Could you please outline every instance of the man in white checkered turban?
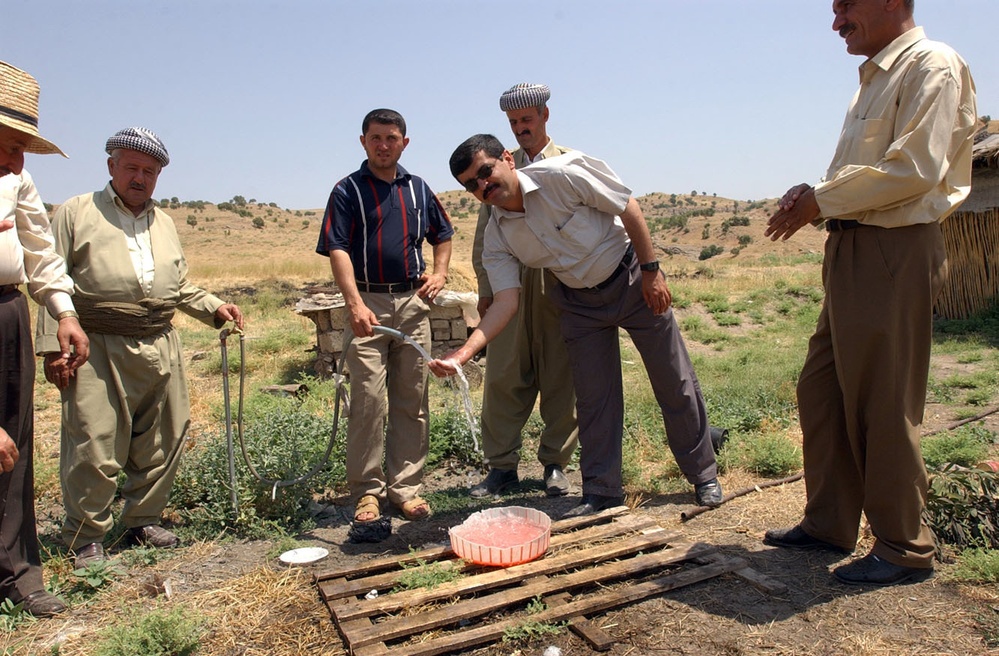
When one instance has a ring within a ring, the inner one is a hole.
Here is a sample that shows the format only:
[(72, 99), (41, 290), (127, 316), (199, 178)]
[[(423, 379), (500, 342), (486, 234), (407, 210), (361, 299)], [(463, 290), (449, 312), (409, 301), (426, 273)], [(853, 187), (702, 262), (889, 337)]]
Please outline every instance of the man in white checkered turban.
[(60, 469), (65, 513), (61, 536), (75, 555), (74, 565), (78, 569), (108, 560), (102, 543), (116, 521), (111, 511), (120, 472), (126, 478), (120, 492), (125, 504), (118, 520), (128, 543), (160, 548), (178, 546), (179, 538), (160, 523), (178, 469), (191, 416), (181, 340), (171, 321), (177, 309), (217, 330), (230, 320), (243, 329), (241, 309), (192, 284), (187, 277), (187, 265), (173, 219), (151, 200), (160, 172), (170, 161), (164, 143), (148, 129), (133, 127), (116, 132), (106, 143), (110, 181), (103, 190), (75, 196), (61, 205), (52, 220), (56, 246), (75, 285), (76, 311), (91, 340), (90, 358), (72, 379), (66, 376), (55, 349), (53, 321), (43, 315), (39, 322), (37, 352), (45, 354), (45, 375), (62, 393), (62, 440)]
[[(518, 470), (524, 425), (540, 395), (540, 413), (544, 426), (537, 453), (538, 460), (543, 467), (543, 482), (548, 496), (564, 496), (572, 488), (564, 473), (578, 442), (575, 396), (567, 350), (561, 336), (558, 312), (547, 297), (543, 270), (523, 267), (519, 311), (524, 318), (512, 321), (489, 345), (490, 362), (485, 372), (480, 420), (483, 448), (489, 467), (487, 476), (469, 490), (472, 497), (492, 496), (511, 488), (519, 482)], [(520, 146), (512, 154), (517, 168), (565, 153), (570, 149), (555, 144), (547, 134), (549, 87), (543, 84), (520, 83), (502, 93), (499, 103)], [(490, 213), (489, 206), (483, 203), (477, 223), (472, 257), (478, 283), (480, 315), (484, 313), (494, 298), (482, 260), (483, 239)]]

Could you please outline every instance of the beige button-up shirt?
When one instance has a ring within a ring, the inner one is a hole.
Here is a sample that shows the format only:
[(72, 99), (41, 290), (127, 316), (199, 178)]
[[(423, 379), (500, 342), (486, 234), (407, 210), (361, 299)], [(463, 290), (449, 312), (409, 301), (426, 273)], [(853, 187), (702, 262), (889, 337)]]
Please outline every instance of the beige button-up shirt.
[(619, 215), (623, 212), (631, 196), (631, 191), (604, 162), (575, 150), (516, 170), (526, 212), (513, 212), (493, 206), (484, 237), (483, 260), (493, 292), (521, 286), (519, 263), (534, 268), (546, 268), (564, 284), (573, 288), (593, 287), (607, 279), (619, 265), (630, 241)]
[(860, 86), (848, 110), (834, 158), (822, 182), (814, 187), (822, 218), (854, 219), (866, 224), (889, 228), (937, 221), (946, 217), (969, 195), (971, 180), (972, 138), (977, 121), (974, 84), (967, 65), (957, 53), (945, 44), (927, 39), (921, 26), (906, 32), (860, 67)]
[(25, 169), (20, 175), (8, 174), (0, 177), (0, 220), (13, 219), (16, 227), (0, 233), (0, 285), (27, 283), (28, 292), (36, 302), (45, 306), (54, 318), (61, 312), (75, 309), (71, 297), (74, 282), (67, 275), (65, 261), (56, 253), (48, 216), (31, 176)]

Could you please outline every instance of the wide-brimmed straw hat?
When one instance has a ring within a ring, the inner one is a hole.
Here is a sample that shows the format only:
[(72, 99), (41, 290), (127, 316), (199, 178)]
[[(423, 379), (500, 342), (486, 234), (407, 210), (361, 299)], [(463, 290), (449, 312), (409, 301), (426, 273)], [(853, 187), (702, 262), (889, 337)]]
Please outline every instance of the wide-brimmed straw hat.
[(31, 136), (32, 140), (26, 148), (26, 152), (41, 154), (58, 154), (66, 156), (60, 148), (40, 135), (38, 131), (38, 102), (40, 87), (32, 75), (0, 60), (0, 124), (10, 127)]

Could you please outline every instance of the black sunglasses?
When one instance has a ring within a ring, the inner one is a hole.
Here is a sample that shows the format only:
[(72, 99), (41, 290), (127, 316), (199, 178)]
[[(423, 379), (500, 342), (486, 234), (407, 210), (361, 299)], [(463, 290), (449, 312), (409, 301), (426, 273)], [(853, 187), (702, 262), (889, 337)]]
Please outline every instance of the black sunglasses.
[(493, 174), (495, 163), (483, 165), (473, 178), (461, 183), (468, 192), (474, 193), (479, 189), (478, 180), (485, 180)]

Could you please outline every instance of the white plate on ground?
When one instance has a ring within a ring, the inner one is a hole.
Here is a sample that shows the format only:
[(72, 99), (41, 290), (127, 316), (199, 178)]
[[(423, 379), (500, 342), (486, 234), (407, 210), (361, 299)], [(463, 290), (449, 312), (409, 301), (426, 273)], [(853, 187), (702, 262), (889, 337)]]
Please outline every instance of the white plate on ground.
[(327, 549), (319, 547), (305, 547), (291, 550), (283, 553), (279, 556), (279, 560), (285, 564), (294, 565), (309, 564), (327, 557), (329, 553)]

